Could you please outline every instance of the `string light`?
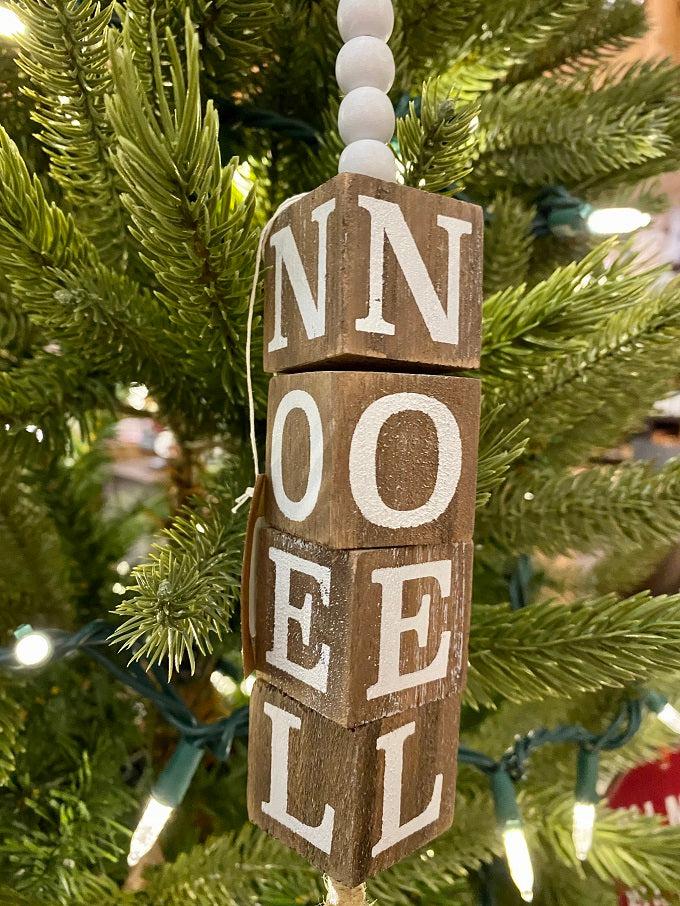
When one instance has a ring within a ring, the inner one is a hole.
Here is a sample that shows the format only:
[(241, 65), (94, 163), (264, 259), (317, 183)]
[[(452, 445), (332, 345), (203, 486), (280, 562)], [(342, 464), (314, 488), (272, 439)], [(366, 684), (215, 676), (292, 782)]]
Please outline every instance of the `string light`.
[(585, 861), (592, 847), (596, 814), (596, 806), (599, 801), (597, 790), (600, 757), (598, 749), (589, 749), (582, 746), (579, 752), (577, 767), (576, 799), (573, 814), (573, 828), (572, 837), (577, 858), (581, 861)]
[(30, 667), (36, 667), (48, 661), (52, 653), (53, 647), (49, 637), (44, 633), (36, 631), (27, 623), (15, 630), (14, 635), (17, 640), (14, 649), (14, 657), (21, 666)]
[(501, 767), (491, 775), (491, 784), (496, 814), (501, 830), (506, 857), (511, 877), (525, 902), (533, 902), (535, 877), (531, 857), (523, 827), (522, 820), (512, 780), (505, 768)]
[(151, 796), (131, 840), (129, 853), (127, 860), (130, 867), (137, 865), (146, 854), (151, 850), (174, 811), (174, 807), (162, 803), (153, 796)]
[[(16, 645), (0, 649), (0, 666), (12, 671), (23, 668), (30, 669), (49, 660), (58, 660), (79, 651), (100, 663), (121, 682), (153, 702), (167, 722), (179, 731), (182, 741), (156, 783), (132, 838), (128, 860), (131, 866), (138, 863), (153, 846), (175, 810), (183, 799), (205, 751), (209, 750), (218, 761), (227, 761), (235, 737), (248, 735), (248, 706), (238, 708), (228, 717), (211, 724), (202, 724), (173, 690), (160, 668), (152, 667), (153, 682), (142, 667), (133, 661), (123, 669), (105, 653), (114, 627), (102, 620), (95, 620), (73, 633), (55, 629), (38, 632), (26, 624), (15, 631)], [(525, 902), (532, 902), (534, 894), (534, 871), (512, 778), (521, 778), (532, 753), (546, 745), (572, 743), (580, 747), (574, 813), (574, 842), (578, 857), (583, 860), (591, 847), (596, 815), (599, 752), (617, 750), (628, 743), (641, 728), (644, 705), (680, 736), (680, 714), (662, 694), (647, 691), (640, 697), (626, 698), (606, 731), (600, 735), (594, 735), (579, 725), (562, 725), (553, 729), (540, 728), (518, 737), (498, 762), (483, 753), (461, 746), (458, 751), (459, 762), (475, 766), (490, 778), (496, 810), (510, 874)], [(233, 693), (234, 681), (217, 669), (211, 678), (215, 686)], [(239, 684), (240, 691), (249, 695), (256, 678), (251, 675)]]
[(203, 756), (204, 749), (186, 740), (182, 740), (165, 768), (155, 783), (149, 800), (131, 840), (128, 861), (129, 866), (135, 866), (153, 847), (174, 811), (181, 803), (189, 787)]
[(26, 28), (24, 24), (15, 12), (3, 6), (0, 6), (0, 36), (11, 37), (24, 32)]
[(654, 712), (660, 721), (672, 731), (680, 736), (680, 712), (674, 707), (670, 703), (667, 698), (659, 693), (653, 692), (647, 693), (646, 703), (650, 710)]
[(234, 679), (221, 671), (216, 669), (210, 674), (210, 681), (212, 685), (221, 696), (228, 698), (235, 693), (239, 687)]
[(587, 225), (590, 232), (597, 235), (609, 235), (630, 233), (649, 225), (652, 216), (635, 208), (622, 207), (620, 208), (606, 208), (593, 210), (587, 219)]

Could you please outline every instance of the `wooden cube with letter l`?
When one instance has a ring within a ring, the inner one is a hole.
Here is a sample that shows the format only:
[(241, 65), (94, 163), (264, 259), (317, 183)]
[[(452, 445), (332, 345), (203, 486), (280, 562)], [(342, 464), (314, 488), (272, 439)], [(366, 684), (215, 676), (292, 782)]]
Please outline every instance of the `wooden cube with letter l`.
[(425, 375), (351, 372), (321, 372), (275, 376), (270, 384), (268, 422), (266, 519), (271, 526), (331, 548), (351, 549), (417, 545), (435, 545), (471, 539), (474, 523), (480, 400), (480, 384), (475, 379)]
[(349, 728), (462, 692), (466, 670), (471, 586), (472, 542), (460, 542), (440, 547), (407, 547), (347, 551), (326, 548), (261, 525), (255, 533), (252, 564), (255, 598), (255, 619), (251, 627), (256, 671), (268, 682), (324, 716)]
[(453, 817), (457, 760), (459, 698), (454, 696), (349, 730), (323, 717), (259, 679), (253, 690), (250, 707), (248, 810), (251, 821), (308, 859), (314, 866), (351, 888), (420, 847), (450, 827)]
[(483, 211), (477, 205), (364, 176), (344, 173), (296, 201), (279, 216), (266, 244), (265, 261), (268, 267), (264, 319), (264, 368), (270, 372), (305, 370), (323, 365), (358, 364), (374, 369), (402, 363), (425, 366), (428, 372), (458, 367), (471, 369), (479, 365), (481, 328)]

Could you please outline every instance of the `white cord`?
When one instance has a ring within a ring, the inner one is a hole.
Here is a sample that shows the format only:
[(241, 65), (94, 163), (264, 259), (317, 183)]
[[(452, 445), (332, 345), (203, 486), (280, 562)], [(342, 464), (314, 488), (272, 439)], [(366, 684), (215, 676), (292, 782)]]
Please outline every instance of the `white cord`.
[[(255, 416), (255, 405), (252, 380), (252, 365), (251, 358), (254, 311), (262, 259), (264, 254), (264, 248), (272, 227), (277, 218), (294, 203), (304, 197), (308, 193), (302, 193), (285, 200), (277, 209), (262, 230), (257, 248), (254, 273), (249, 302), (246, 343), (246, 375), (249, 410), (250, 441), (255, 480), (260, 474), (258, 449), (257, 448)], [(231, 513), (236, 513), (254, 494), (254, 486), (247, 488), (236, 500)]]

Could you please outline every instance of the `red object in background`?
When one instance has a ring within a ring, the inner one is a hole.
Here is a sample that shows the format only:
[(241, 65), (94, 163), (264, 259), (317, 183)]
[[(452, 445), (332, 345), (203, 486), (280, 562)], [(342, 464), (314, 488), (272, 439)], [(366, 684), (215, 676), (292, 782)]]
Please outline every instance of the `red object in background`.
[[(669, 752), (658, 761), (638, 766), (615, 782), (608, 797), (610, 808), (628, 808), (635, 807), (645, 814), (651, 816), (657, 814), (665, 816), (669, 825), (680, 826), (680, 752)], [(623, 890), (620, 899), (620, 906), (669, 906), (663, 897), (658, 896), (648, 899), (646, 895), (633, 890)]]

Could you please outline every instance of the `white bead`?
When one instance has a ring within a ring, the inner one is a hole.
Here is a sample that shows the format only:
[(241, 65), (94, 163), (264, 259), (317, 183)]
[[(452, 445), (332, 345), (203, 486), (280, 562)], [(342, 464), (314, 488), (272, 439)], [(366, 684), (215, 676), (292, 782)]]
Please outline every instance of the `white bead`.
[(338, 116), (339, 131), (343, 142), (347, 145), (362, 139), (373, 139), (383, 143), (391, 141), (395, 128), (395, 113), (390, 99), (384, 92), (372, 87), (359, 87), (347, 94), (340, 105)]
[(345, 172), (361, 174), (392, 182), (396, 182), (396, 160), (391, 150), (387, 145), (375, 140), (359, 140), (347, 146), (340, 157), (338, 172), (341, 173)]
[(372, 36), (387, 41), (392, 32), (394, 24), (394, 12), (391, 0), (340, 0), (337, 13), (337, 22), (342, 39), (346, 42), (356, 37), (363, 36)]
[(395, 65), (392, 53), (387, 44), (376, 38), (363, 36), (354, 38), (342, 46), (336, 59), (336, 77), (342, 93), (346, 94), (359, 87), (374, 87), (384, 92), (390, 91), (395, 75)]

